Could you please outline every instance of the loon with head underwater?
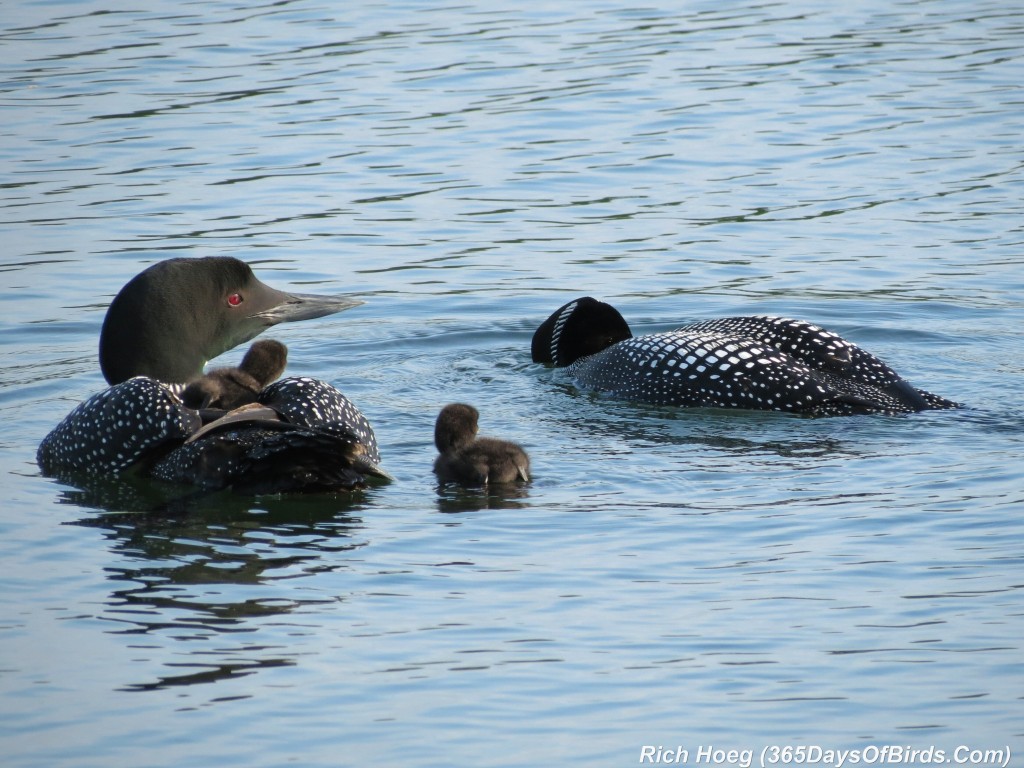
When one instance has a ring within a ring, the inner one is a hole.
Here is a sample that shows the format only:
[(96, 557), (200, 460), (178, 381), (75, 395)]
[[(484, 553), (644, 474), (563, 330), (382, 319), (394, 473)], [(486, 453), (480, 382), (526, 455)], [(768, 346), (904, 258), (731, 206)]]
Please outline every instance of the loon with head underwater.
[[(36, 460), (45, 474), (63, 479), (134, 474), (211, 490), (229, 489), (250, 494), (346, 490), (362, 487), (369, 477), (390, 478), (381, 468), (376, 436), (367, 420), (347, 398), (330, 384), (312, 378), (294, 377), (267, 383), (281, 374), (287, 351), (281, 344), (267, 355), (265, 342), (257, 342), (239, 370), (220, 369), (203, 377), (204, 362), (254, 337), (270, 326), (325, 316), (363, 304), (351, 298), (285, 293), (260, 282), (246, 263), (230, 257), (174, 258), (151, 265), (126, 284), (112, 301), (102, 327), (99, 349), (100, 367), (110, 387), (80, 404), (42, 440)], [(203, 383), (204, 378), (236, 381), (240, 375), (256, 389), (237, 409), (187, 407), (181, 397), (189, 384)], [(245, 368), (258, 369), (264, 380), (257, 382)]]
[(957, 403), (913, 387), (881, 360), (834, 333), (802, 320), (764, 316), (729, 317), (696, 322), (670, 331), (633, 336), (623, 316), (611, 305), (583, 296), (560, 307), (536, 330), (532, 342), (532, 361), (564, 367), (579, 387), (629, 401), (660, 405), (784, 411), (813, 416), (832, 416), (862, 414), (896, 414), (961, 407)]

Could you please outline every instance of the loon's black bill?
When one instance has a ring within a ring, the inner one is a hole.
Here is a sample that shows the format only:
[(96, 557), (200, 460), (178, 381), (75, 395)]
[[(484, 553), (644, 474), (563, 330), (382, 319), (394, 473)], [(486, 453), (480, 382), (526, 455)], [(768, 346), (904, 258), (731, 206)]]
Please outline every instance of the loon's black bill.
[(302, 294), (291, 294), (281, 292), (281, 302), (261, 311), (254, 316), (265, 321), (270, 325), (286, 322), (291, 322), (317, 318), (347, 310), (363, 304), (363, 301), (346, 297), (338, 297)]

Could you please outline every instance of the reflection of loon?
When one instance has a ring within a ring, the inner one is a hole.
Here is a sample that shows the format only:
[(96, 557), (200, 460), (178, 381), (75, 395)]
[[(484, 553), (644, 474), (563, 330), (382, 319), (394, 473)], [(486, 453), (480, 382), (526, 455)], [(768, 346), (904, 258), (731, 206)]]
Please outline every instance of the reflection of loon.
[(511, 483), (520, 480), (529, 481), (529, 457), (520, 445), (511, 442), (485, 437), (477, 437), (479, 412), (472, 406), (455, 402), (444, 407), (438, 416), (435, 426), (435, 444), (440, 454), (435, 461), (434, 471), (442, 483), (452, 482), (468, 485), (487, 485)]
[(227, 256), (195, 259), (173, 259), (155, 264), (132, 279), (113, 300), (105, 318), (100, 339), (100, 366), (111, 387), (79, 405), (41, 442), (36, 459), (45, 473), (60, 477), (112, 475), (130, 471), (209, 489), (231, 488), (251, 493), (348, 489), (362, 484), (366, 475), (388, 476), (376, 466), (380, 460), (375, 436), (367, 420), (343, 394), (324, 382), (305, 378), (288, 378), (261, 389), (255, 403), (227, 414), (212, 411), (214, 420), (203, 427), (203, 414), (184, 405), (178, 397), (188, 383), (200, 379), (205, 361), (250, 339), (274, 324), (318, 317), (348, 309), (362, 303), (353, 299), (282, 293), (260, 282), (245, 263)]
[(563, 305), (536, 330), (532, 343), (533, 361), (564, 367), (581, 386), (627, 400), (663, 405), (779, 410), (819, 416), (877, 413), (889, 414), (959, 407), (956, 403), (914, 388), (880, 360), (835, 334), (803, 321), (771, 317), (732, 317), (699, 322), (670, 331), (633, 337), (625, 320), (612, 306), (585, 296)]

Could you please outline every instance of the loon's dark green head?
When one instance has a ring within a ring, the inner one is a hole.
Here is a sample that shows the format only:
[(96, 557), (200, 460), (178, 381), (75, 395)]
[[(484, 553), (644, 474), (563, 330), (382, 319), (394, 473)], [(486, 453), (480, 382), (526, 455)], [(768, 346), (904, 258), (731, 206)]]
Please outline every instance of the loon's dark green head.
[(599, 352), (616, 343), (632, 336), (628, 325), (620, 313), (610, 305), (590, 297), (581, 297), (564, 305), (552, 314), (535, 332), (532, 342), (532, 358), (534, 362), (552, 364), (558, 367), (568, 366), (579, 359)]
[(258, 281), (248, 264), (232, 257), (172, 258), (154, 264), (129, 281), (112, 301), (104, 321), (99, 346), (100, 365), (106, 380), (112, 385), (141, 374), (165, 383), (187, 383), (201, 376), (207, 361), (248, 340), (275, 324), (315, 318), (349, 309), (363, 302), (348, 298), (285, 293)]

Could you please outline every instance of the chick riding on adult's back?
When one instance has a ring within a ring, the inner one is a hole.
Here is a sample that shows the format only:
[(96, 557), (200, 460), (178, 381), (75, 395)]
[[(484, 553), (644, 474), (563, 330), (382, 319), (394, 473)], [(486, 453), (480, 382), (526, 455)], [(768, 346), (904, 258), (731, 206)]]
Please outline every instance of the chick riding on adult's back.
[(253, 493), (347, 489), (361, 485), (367, 476), (383, 476), (376, 439), (368, 422), (347, 398), (327, 383), (309, 378), (286, 378), (262, 389), (247, 411), (233, 413), (204, 426), (202, 413), (183, 404), (179, 396), (186, 386), (202, 377), (205, 362), (278, 323), (310, 319), (349, 309), (363, 302), (345, 298), (285, 293), (261, 283), (246, 264), (229, 257), (173, 259), (154, 264), (127, 283), (109, 306), (100, 336), (100, 365), (110, 387), (79, 405), (41, 442), (36, 458), (43, 471), (56, 477), (113, 476), (128, 471), (208, 489), (230, 488)]

